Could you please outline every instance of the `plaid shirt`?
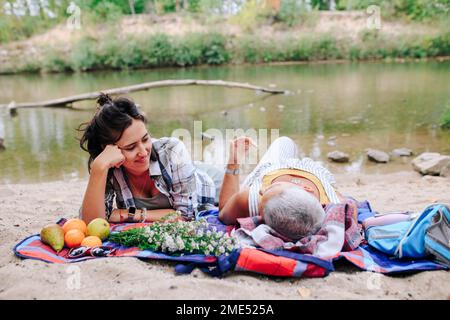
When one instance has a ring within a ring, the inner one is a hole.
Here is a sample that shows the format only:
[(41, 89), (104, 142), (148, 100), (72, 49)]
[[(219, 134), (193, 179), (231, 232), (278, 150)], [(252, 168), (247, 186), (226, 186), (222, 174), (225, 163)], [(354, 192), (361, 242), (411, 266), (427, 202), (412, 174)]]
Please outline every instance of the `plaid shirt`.
[[(215, 185), (211, 178), (205, 173), (196, 169), (184, 144), (179, 139), (166, 137), (152, 140), (152, 150), (149, 169), (149, 175), (154, 182), (157, 189), (168, 198), (171, 205), (175, 210), (179, 210), (184, 217), (191, 219), (200, 211), (207, 209), (211, 209), (214, 205), (215, 193)], [(121, 209), (127, 209), (135, 206), (134, 198), (128, 185), (126, 173), (122, 167), (118, 168), (114, 168), (109, 171), (105, 193), (106, 216), (109, 219), (113, 209), (113, 203), (115, 197), (117, 207)]]

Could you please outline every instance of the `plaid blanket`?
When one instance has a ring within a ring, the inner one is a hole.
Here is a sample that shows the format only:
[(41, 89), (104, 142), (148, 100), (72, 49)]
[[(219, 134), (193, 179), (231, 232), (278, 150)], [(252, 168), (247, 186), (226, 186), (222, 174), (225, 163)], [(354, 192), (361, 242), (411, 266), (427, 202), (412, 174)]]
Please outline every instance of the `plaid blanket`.
[[(213, 276), (222, 276), (232, 271), (243, 272), (241, 271), (252, 272), (271, 276), (294, 277), (323, 277), (334, 270), (333, 262), (340, 259), (344, 259), (361, 269), (388, 274), (416, 271), (449, 269), (447, 267), (428, 260), (404, 260), (394, 259), (364, 244), (351, 251), (341, 252), (331, 259), (319, 258), (313, 255), (285, 250), (280, 250), (257, 248), (243, 248), (235, 250), (228, 256), (208, 256), (199, 254), (173, 255), (147, 250), (141, 250), (135, 247), (123, 247), (111, 242), (104, 242), (103, 244), (117, 248), (114, 257), (134, 257), (145, 260), (155, 259), (176, 261), (180, 262), (175, 268), (176, 273), (190, 273), (194, 268), (199, 268), (204, 272)], [(57, 254), (53, 249), (41, 242), (39, 235), (32, 235), (21, 241), (13, 248), (13, 252), (19, 257), (39, 260), (51, 263), (73, 263), (91, 259), (105, 259), (96, 257), (88, 256), (75, 259), (69, 259), (65, 257), (68, 250), (64, 249)], [(199, 217), (204, 217), (211, 226), (215, 226), (220, 231), (231, 233), (234, 227), (224, 225), (219, 221), (217, 209), (200, 212)], [(111, 224), (111, 231), (123, 231), (132, 228), (141, 227), (145, 225), (141, 223)], [(363, 214), (369, 218), (372, 212), (368, 202), (358, 202), (359, 217)], [(343, 241), (349, 245), (348, 249), (357, 242)], [(61, 219), (58, 223), (62, 225), (67, 220)], [(311, 248), (314, 246), (305, 246)]]
[(233, 234), (243, 246), (258, 247), (271, 250), (289, 250), (312, 255), (324, 259), (331, 259), (341, 252), (354, 250), (360, 245), (364, 238), (361, 226), (351, 217), (356, 216), (354, 211), (357, 204), (354, 200), (349, 199), (345, 204), (330, 204), (325, 208), (326, 216), (321, 228), (315, 234), (301, 239), (295, 243), (279, 234), (269, 226), (264, 224), (261, 217), (253, 217), (237, 219), (240, 226)]

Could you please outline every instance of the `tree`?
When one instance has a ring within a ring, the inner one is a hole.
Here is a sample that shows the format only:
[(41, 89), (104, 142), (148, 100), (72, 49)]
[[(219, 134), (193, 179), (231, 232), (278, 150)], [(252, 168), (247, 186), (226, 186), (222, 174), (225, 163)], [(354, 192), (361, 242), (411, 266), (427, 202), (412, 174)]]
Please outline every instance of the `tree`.
[(135, 15), (135, 13), (134, 0), (128, 0), (129, 5), (131, 14), (134, 15)]

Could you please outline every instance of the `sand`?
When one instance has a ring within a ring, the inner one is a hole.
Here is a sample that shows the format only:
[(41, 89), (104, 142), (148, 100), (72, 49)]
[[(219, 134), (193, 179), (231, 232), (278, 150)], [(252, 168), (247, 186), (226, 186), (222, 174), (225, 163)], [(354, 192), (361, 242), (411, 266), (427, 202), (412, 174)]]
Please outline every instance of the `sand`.
[[(0, 203), (1, 207), (0, 224), (0, 299), (292, 299), (296, 300), (307, 299), (448, 299), (450, 295), (450, 273), (446, 271), (432, 271), (400, 276), (388, 276), (362, 271), (345, 262), (339, 263), (335, 272), (324, 278), (277, 278), (254, 274), (233, 272), (221, 279), (213, 278), (196, 269), (191, 275), (175, 275), (174, 263), (161, 261), (144, 261), (134, 258), (114, 258), (93, 260), (69, 265), (57, 265), (29, 259), (24, 260), (15, 256), (11, 250), (17, 242), (32, 234), (37, 234), (44, 225), (55, 222), (62, 217), (76, 217), (87, 181), (77, 181), (61, 181), (38, 184), (18, 185), (0, 185)], [(399, 210), (420, 210), (432, 202), (450, 203), (450, 178), (421, 176), (417, 173), (405, 171), (387, 175), (342, 174), (336, 176), (340, 191), (359, 200), (368, 199), (374, 209), (380, 212)]]

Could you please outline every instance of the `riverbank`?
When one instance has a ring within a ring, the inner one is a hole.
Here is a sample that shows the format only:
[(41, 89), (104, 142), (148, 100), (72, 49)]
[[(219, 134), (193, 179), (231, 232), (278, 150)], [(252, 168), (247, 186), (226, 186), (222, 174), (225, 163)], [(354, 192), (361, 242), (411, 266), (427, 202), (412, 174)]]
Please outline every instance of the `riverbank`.
[(163, 67), (184, 67), (200, 65), (247, 64), (282, 62), (305, 62), (331, 60), (364, 61), (369, 60), (408, 59), (420, 59), (450, 56), (450, 31), (447, 26), (403, 21), (382, 21), (379, 29), (367, 29), (367, 16), (365, 12), (353, 12), (316, 12), (302, 23), (289, 28), (278, 24), (267, 24), (255, 26), (250, 29), (219, 17), (209, 18), (198, 16), (169, 15), (161, 16), (148, 15), (126, 16), (116, 22), (82, 26), (81, 30), (70, 30), (64, 25), (60, 25), (43, 34), (35, 36), (27, 40), (14, 42), (0, 46), (0, 73), (7, 74), (25, 72), (72, 72), (76, 71), (132, 69)]
[[(63, 217), (76, 217), (87, 181), (75, 179), (69, 182), (60, 181), (38, 184), (0, 185), (0, 202), (3, 214), (0, 218), (0, 240), (2, 244), (0, 251), (0, 299), (200, 299), (448, 299), (450, 292), (450, 273), (446, 271), (423, 272), (406, 276), (385, 276), (361, 271), (347, 263), (341, 263), (327, 278), (309, 279), (279, 279), (254, 274), (232, 273), (221, 279), (211, 278), (196, 270), (190, 275), (175, 275), (173, 263), (158, 261), (145, 262), (134, 258), (101, 259), (74, 264), (70, 267), (80, 267), (81, 289), (68, 290), (67, 281), (74, 271), (66, 265), (55, 265), (33, 260), (23, 260), (13, 255), (12, 249), (17, 242), (30, 235), (38, 233), (45, 224), (54, 222)], [(382, 212), (401, 210), (421, 210), (427, 205), (434, 202), (450, 203), (450, 178), (424, 176), (412, 171), (389, 174), (372, 175), (351, 173), (335, 175), (342, 194), (351, 195), (359, 200), (368, 199), (375, 210)], [(309, 290), (302, 290), (303, 296), (298, 293), (300, 288)]]

